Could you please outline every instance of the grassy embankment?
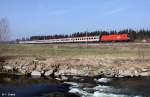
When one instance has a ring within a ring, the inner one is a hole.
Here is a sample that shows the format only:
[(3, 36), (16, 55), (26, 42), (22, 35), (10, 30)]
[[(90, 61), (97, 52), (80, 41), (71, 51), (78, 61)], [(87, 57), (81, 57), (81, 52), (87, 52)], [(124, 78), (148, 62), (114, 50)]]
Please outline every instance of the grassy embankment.
[(143, 44), (125, 43), (116, 43), (112, 44), (102, 44), (94, 45), (94, 46), (89, 44), (87, 48), (86, 45), (87, 44), (52, 44), (54, 45), (46, 44), (8, 44), (1, 44), (0, 47), (0, 56), (17, 56), (15, 57), (21, 56), (19, 57), (24, 56), (26, 57), (31, 56), (45, 59), (48, 58), (106, 58), (104, 57), (111, 58), (123, 58), (128, 59), (132, 58), (136, 59), (149, 59), (150, 57), (150, 44)]

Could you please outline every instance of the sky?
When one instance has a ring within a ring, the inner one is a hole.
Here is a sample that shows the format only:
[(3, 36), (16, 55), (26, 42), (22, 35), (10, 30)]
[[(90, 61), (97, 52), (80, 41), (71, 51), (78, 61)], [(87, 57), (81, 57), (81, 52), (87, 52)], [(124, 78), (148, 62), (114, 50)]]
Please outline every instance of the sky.
[(69, 34), (80, 31), (85, 31), (106, 30), (117, 30), (129, 28), (136, 29), (149, 29), (150, 27), (150, 0), (0, 0), (0, 18), (6, 18), (9, 23), (11, 35), (10, 39), (14, 39), (22, 37), (27, 37), (35, 35), (42, 35), (63, 34)]

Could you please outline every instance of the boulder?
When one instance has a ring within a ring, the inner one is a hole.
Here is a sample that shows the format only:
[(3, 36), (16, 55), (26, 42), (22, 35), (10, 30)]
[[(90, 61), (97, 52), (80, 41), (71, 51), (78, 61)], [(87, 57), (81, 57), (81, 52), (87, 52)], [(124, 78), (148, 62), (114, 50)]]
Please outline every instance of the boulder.
[(3, 67), (4, 71), (8, 72), (9, 71), (13, 71), (13, 67), (6, 65), (4, 66)]
[(61, 77), (62, 80), (68, 80), (68, 77), (67, 77), (63, 75)]
[(101, 78), (96, 81), (103, 83), (107, 83), (111, 81), (111, 79), (109, 78)]
[(57, 80), (62, 80), (59, 78), (54, 78)]
[(53, 70), (49, 70), (45, 72), (44, 75), (45, 76), (51, 76), (49, 75), (53, 74)]
[(23, 70), (19, 69), (18, 72), (23, 75), (27, 74), (26, 73), (26, 70)]
[(31, 75), (34, 76), (41, 76), (41, 72), (37, 71), (32, 71)]
[(150, 76), (150, 72), (142, 72), (141, 74), (140, 72), (140, 76)]

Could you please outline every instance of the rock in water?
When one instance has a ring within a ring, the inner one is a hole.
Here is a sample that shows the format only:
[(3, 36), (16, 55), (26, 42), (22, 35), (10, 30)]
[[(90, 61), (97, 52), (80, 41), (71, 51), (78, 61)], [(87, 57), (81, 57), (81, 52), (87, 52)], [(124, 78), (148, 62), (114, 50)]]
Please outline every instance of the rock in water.
[(44, 74), (44, 76), (51, 76), (49, 75), (53, 74), (53, 70), (48, 70), (50, 71), (46, 71)]
[(32, 71), (31, 75), (34, 76), (41, 76), (41, 73), (38, 71)]
[(3, 66), (3, 69), (8, 72), (9, 71), (13, 71), (13, 67), (9, 66)]
[(68, 77), (64, 76), (61, 76), (61, 79), (64, 80), (68, 80)]
[(107, 83), (112, 80), (108, 78), (101, 78), (96, 81), (103, 83)]

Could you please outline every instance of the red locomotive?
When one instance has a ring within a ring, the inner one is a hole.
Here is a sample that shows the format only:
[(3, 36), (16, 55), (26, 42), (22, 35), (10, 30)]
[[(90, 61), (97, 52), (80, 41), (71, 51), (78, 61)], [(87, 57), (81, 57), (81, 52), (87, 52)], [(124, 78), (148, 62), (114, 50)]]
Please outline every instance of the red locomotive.
[(111, 35), (105, 35), (101, 36), (100, 41), (104, 42), (115, 41), (129, 41), (130, 39), (128, 35), (129, 34), (115, 34)]

